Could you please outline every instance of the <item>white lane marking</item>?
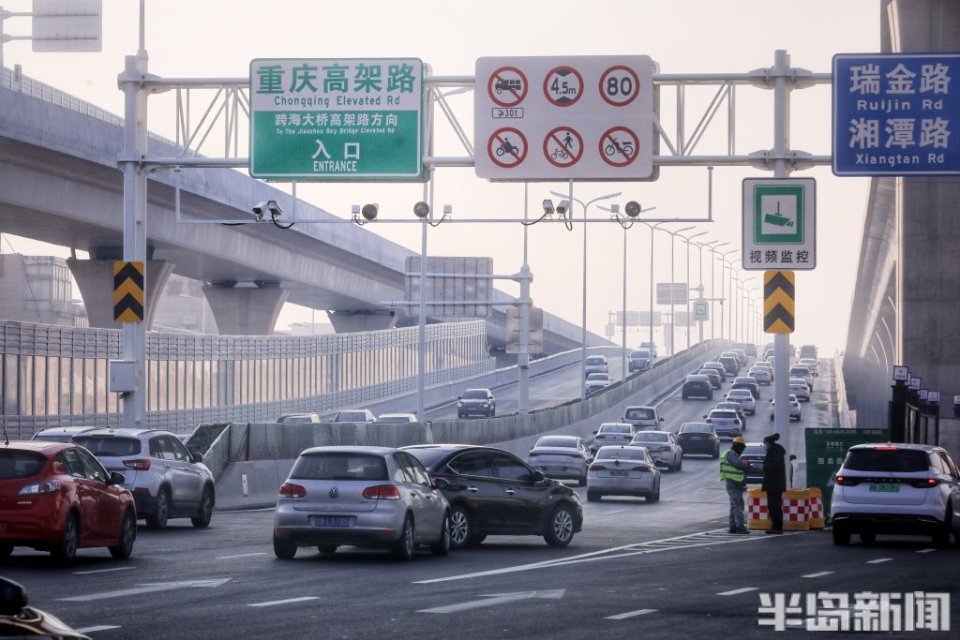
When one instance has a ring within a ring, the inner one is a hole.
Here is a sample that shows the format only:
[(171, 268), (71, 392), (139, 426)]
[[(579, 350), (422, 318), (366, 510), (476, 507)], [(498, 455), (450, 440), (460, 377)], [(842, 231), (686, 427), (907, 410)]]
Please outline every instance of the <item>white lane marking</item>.
[(197, 580), (147, 584), (142, 584), (135, 587), (121, 590), (88, 594), (84, 595), (58, 599), (59, 601), (78, 602), (84, 602), (151, 593), (188, 588), (211, 588), (220, 586), (228, 582), (231, 578), (223, 579)]
[(814, 573), (803, 575), (802, 578), (816, 578), (825, 576), (830, 575), (834, 573), (833, 571), (822, 571)]
[[(703, 542), (691, 543), (683, 543), (684, 540), (703, 536), (704, 532), (638, 543), (630, 544), (564, 558), (471, 573), (424, 580), (414, 581), (413, 584), (428, 584), (497, 575), (602, 560), (615, 559), (658, 552), (718, 545), (740, 543), (765, 539), (763, 536), (732, 536), (728, 538), (715, 537)], [(672, 546), (651, 546), (674, 541), (679, 543)], [(637, 549), (646, 545), (646, 548)]]
[(927, 549), (922, 549), (915, 552), (916, 553), (928, 553), (933, 552), (937, 550), (936, 548), (925, 548)]
[(287, 604), (309, 601), (319, 599), (319, 597), (304, 596), (306, 597), (301, 597), (282, 600), (254, 603), (249, 603), (248, 606), (253, 607), (266, 607)]
[(134, 569), (137, 568), (134, 566), (127, 566), (123, 567), (119, 567), (104, 569), (72, 572), (76, 575), (87, 575), (104, 573), (122, 571)]
[(722, 592), (717, 593), (717, 595), (722, 596), (730, 596), (737, 595), (754, 591), (758, 591), (758, 588), (752, 587), (744, 587), (738, 589)]
[(879, 564), (891, 561), (894, 559), (888, 557), (886, 558), (880, 558), (872, 560), (865, 562), (868, 564)]
[(633, 617), (647, 614), (656, 612), (658, 610), (650, 609), (641, 609), (639, 610), (608, 616), (604, 619), (615, 620), (621, 620)]
[(97, 626), (94, 626), (76, 629), (77, 632), (83, 634), (87, 634), (96, 632), (122, 628), (121, 626), (117, 625), (101, 625)]
[(563, 598), (566, 589), (553, 590), (480, 595), (481, 599), (418, 611), (422, 613), (452, 613), (504, 604), (533, 599), (546, 599), (557, 600)]
[(257, 553), (252, 553), (233, 555), (216, 557), (217, 560), (226, 560), (267, 555), (267, 552), (255, 552)]

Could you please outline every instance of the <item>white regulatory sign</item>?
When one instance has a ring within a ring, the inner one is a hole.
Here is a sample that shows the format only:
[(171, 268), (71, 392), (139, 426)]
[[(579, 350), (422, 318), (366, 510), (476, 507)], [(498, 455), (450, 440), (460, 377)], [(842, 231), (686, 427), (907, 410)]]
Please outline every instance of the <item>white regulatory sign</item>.
[(575, 179), (632, 180), (657, 179), (653, 159), (656, 154), (653, 118), (655, 94), (653, 86), (654, 63), (649, 56), (598, 56), (479, 58), (476, 62), (475, 121), (475, 170), (478, 177), (499, 180), (542, 180)]
[(775, 178), (749, 178), (743, 180), (742, 194), (743, 206), (742, 266), (746, 270), (792, 271), (815, 269), (816, 263), (815, 179), (809, 178), (780, 179)]

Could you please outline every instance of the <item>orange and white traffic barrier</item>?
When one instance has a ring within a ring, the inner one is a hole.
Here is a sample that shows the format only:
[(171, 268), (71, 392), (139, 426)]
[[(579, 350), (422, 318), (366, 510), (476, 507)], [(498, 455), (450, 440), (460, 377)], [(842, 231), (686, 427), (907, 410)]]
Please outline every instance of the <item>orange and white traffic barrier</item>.
[(769, 529), (771, 525), (766, 492), (758, 488), (749, 488), (747, 491), (746, 510), (746, 525), (748, 529), (755, 530), (764, 530)]
[(783, 524), (784, 530), (797, 531), (804, 531), (810, 529), (808, 514), (809, 491), (806, 489), (788, 489), (783, 494), (782, 502), (783, 514)]
[(808, 506), (808, 520), (810, 529), (823, 529), (825, 526), (825, 521), (823, 499), (821, 489), (814, 487), (806, 489), (809, 493)]

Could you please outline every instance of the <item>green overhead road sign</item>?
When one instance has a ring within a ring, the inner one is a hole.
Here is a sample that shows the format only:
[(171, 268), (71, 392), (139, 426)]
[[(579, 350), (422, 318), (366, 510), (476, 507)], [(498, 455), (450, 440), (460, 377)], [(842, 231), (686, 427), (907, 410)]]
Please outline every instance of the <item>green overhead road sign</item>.
[(418, 59), (254, 59), (250, 65), (250, 176), (261, 179), (312, 181), (416, 180), (422, 179), (422, 107), (423, 63)]
[(747, 270), (767, 270), (780, 271), (811, 270), (815, 268), (816, 262), (815, 203), (815, 180), (810, 178), (783, 179), (773, 178), (749, 178), (743, 180), (743, 268)]

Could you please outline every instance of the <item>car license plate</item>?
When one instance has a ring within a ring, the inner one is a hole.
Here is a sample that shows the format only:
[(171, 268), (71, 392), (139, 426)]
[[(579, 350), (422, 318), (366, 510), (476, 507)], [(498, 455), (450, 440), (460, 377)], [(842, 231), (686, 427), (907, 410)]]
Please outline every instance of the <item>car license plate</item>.
[(327, 528), (351, 528), (354, 522), (354, 517), (344, 516), (311, 516), (311, 522), (313, 526)]
[(626, 470), (611, 470), (609, 474), (613, 477), (628, 477), (630, 471)]
[(565, 467), (557, 466), (548, 466), (544, 467), (545, 471), (549, 473), (558, 473), (563, 471)]
[(875, 483), (870, 485), (870, 492), (897, 493), (900, 487), (899, 483)]

